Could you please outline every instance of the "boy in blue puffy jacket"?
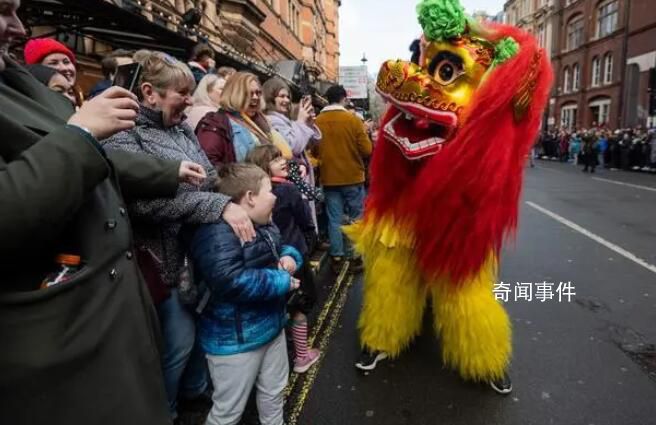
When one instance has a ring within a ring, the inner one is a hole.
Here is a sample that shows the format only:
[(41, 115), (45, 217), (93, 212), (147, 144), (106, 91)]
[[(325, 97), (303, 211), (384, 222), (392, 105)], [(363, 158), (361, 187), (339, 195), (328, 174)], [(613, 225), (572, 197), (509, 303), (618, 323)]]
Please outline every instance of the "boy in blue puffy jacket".
[(211, 377), (214, 385), (213, 404), (206, 425), (229, 425), (239, 423), (253, 385), (257, 384), (257, 404), (261, 425), (283, 425), (284, 392), (288, 378), (288, 361), (284, 327), (286, 323), (286, 294), (298, 288), (299, 282), (291, 276), (301, 264), (302, 258), (297, 250), (289, 246), (281, 246), (279, 230), (270, 222), (276, 198), (271, 192), (270, 177), (256, 165), (239, 163), (230, 165), (221, 170), (216, 190), (229, 196), (246, 211), (255, 226), (257, 236), (253, 242), (242, 243), (227, 222), (201, 225), (194, 234), (190, 251), (197, 275), (209, 287), (211, 297), (201, 316), (199, 330), (200, 343), (205, 350)]

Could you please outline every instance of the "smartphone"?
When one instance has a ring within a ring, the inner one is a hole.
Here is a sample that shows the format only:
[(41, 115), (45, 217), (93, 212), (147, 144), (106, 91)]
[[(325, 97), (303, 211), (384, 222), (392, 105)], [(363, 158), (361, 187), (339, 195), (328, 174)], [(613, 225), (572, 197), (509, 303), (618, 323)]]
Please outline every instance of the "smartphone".
[(301, 106), (306, 105), (312, 105), (312, 96), (310, 95), (305, 95), (300, 99), (302, 100), (300, 102)]
[(136, 94), (136, 91), (139, 85), (141, 74), (142, 69), (141, 64), (137, 63), (133, 63), (131, 64), (122, 65), (117, 67), (117, 71), (114, 77), (113, 86), (117, 86), (122, 87)]

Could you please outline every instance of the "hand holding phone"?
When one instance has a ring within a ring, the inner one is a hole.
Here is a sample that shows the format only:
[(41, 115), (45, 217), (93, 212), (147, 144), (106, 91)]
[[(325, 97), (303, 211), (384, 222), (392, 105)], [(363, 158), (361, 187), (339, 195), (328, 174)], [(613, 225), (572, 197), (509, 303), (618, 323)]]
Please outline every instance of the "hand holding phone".
[(129, 64), (123, 65), (117, 67), (117, 71), (114, 77), (112, 85), (122, 87), (131, 92), (137, 94), (136, 91), (139, 85), (141, 77), (141, 73), (142, 69), (141, 64), (137, 63), (133, 63)]
[(135, 120), (139, 107), (136, 96), (122, 88), (118, 87), (111, 87), (92, 99), (84, 103), (80, 109), (69, 119), (68, 124), (80, 127), (88, 130), (97, 140), (102, 140), (118, 132), (130, 129), (135, 126)]
[(314, 110), (311, 97), (309, 95), (305, 95), (301, 100), (299, 107), (298, 121), (304, 123), (308, 123), (312, 119), (314, 114)]

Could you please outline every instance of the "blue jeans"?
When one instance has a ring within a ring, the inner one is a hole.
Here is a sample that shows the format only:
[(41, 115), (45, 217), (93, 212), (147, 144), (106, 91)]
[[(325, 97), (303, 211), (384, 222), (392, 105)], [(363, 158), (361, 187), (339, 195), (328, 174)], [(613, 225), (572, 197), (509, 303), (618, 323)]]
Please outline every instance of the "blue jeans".
[(332, 186), (324, 187), (325, 199), (328, 221), (328, 230), (330, 242), (330, 247), (329, 254), (334, 257), (344, 256), (346, 253), (344, 245), (344, 236), (340, 228), (344, 224), (344, 216), (347, 216), (350, 221), (361, 218), (363, 214), (365, 193), (364, 184), (356, 184), (358, 185), (338, 186)]
[(205, 391), (208, 385), (209, 377), (207, 366), (203, 351), (195, 341), (196, 320), (194, 316), (179, 300), (177, 289), (173, 289), (170, 297), (158, 305), (157, 309), (161, 327), (163, 340), (162, 365), (169, 407), (173, 418), (177, 416), (177, 402), (178, 394), (188, 398), (197, 397)]

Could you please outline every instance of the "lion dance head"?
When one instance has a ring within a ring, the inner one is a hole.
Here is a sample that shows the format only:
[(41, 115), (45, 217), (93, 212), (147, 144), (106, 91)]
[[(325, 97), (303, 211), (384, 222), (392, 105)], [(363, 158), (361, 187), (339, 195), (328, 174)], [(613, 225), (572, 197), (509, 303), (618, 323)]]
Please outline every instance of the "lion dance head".
[(551, 67), (547, 57), (531, 35), (515, 27), (487, 22), (478, 22), (466, 16), (458, 0), (424, 0), (417, 6), (418, 18), (423, 30), (412, 61), (392, 60), (383, 64), (378, 75), (377, 91), (390, 105), (383, 119), (371, 170), (372, 184), (366, 207), (375, 214), (392, 215), (412, 227), (420, 263), (426, 269), (437, 274), (448, 274), (454, 282), (460, 282), (479, 268), (492, 253), (497, 255), (505, 236), (515, 229), (525, 158), (535, 140), (552, 79)]

